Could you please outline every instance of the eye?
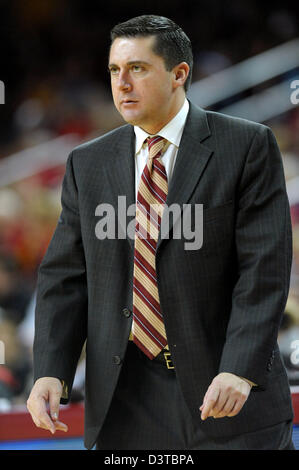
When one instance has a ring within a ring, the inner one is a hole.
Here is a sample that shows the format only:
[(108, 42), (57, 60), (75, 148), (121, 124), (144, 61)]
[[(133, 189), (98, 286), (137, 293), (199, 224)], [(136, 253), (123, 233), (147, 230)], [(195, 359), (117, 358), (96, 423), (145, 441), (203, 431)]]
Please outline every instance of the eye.
[(136, 72), (140, 72), (144, 69), (139, 65), (133, 65), (132, 68), (133, 71)]
[(109, 69), (109, 73), (112, 75), (116, 75), (118, 72), (118, 68), (116, 67), (110, 67)]

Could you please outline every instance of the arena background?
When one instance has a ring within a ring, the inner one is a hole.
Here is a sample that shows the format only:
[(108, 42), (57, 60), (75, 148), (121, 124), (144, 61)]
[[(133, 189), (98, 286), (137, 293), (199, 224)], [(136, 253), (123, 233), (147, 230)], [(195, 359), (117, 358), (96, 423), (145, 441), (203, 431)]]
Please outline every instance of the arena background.
[(110, 28), (115, 24), (141, 14), (159, 14), (170, 17), (184, 29), (192, 41), (194, 56), (193, 84), (189, 94), (190, 99), (202, 107), (250, 119), (269, 125), (275, 133), (282, 153), (292, 218), (294, 253), (290, 293), (279, 335), (279, 342), (291, 385), (295, 413), (294, 428), (294, 444), (299, 449), (299, 173), (299, 9), (293, 1), (277, 2), (204, 0), (200, 1), (178, 0), (152, 1), (120, 0), (111, 2), (68, 0), (11, 0), (0, 2), (0, 39), (1, 61), (0, 124), (0, 355), (0, 449), (83, 449), (84, 350), (78, 366), (71, 404), (62, 408), (61, 415), (69, 426), (69, 435), (57, 432), (54, 437), (34, 426), (27, 412), (25, 404), (32, 385), (32, 350), (36, 273), (59, 217), (61, 184), (67, 155), (74, 146), (122, 124), (122, 120), (114, 108), (111, 97), (107, 64)]

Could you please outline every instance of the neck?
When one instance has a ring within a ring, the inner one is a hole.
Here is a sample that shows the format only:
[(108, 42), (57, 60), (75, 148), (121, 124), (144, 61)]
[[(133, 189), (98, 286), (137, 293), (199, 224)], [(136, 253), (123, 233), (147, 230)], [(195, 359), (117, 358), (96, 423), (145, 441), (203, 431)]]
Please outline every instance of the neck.
[(151, 135), (153, 135), (158, 134), (160, 130), (168, 124), (176, 115), (179, 112), (183, 105), (185, 100), (185, 93), (184, 93), (177, 99), (175, 103), (170, 110), (168, 114), (166, 119), (162, 120), (161, 121), (154, 124), (150, 123), (152, 124), (148, 126), (140, 126), (144, 131)]

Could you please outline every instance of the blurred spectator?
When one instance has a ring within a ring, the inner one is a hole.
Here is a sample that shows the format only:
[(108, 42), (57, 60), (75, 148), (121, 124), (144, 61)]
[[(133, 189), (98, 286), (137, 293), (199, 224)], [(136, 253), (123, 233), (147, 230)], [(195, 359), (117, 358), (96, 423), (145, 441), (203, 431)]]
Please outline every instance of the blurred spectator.
[(3, 315), (4, 319), (8, 321), (10, 325), (18, 325), (23, 320), (29, 300), (30, 300), (31, 292), (30, 286), (21, 278), (19, 268), (15, 260), (12, 256), (6, 254), (0, 253), (0, 306), (4, 311)]
[[(26, 314), (22, 322), (18, 328), (18, 341), (22, 344), (27, 357), (32, 365), (33, 350), (34, 332), (34, 318), (36, 302), (36, 292), (34, 292), (32, 296), (29, 304), (26, 311)], [(85, 347), (84, 347), (80, 357), (77, 369), (74, 380), (71, 398), (71, 402), (75, 402), (83, 400), (84, 396), (85, 372)], [(31, 369), (29, 375), (28, 373), (27, 381), (25, 385), (25, 390), (29, 393), (32, 387)]]
[(194, 60), (193, 79), (194, 81), (202, 79), (220, 71), (232, 65), (231, 60), (224, 54), (217, 51), (203, 51), (195, 56)]
[[(0, 412), (2, 407), (5, 406), (5, 409), (14, 403), (15, 398), (22, 395), (32, 366), (31, 362), (17, 334), (17, 325), (7, 317), (10, 317), (1, 309), (0, 322), (0, 338), (4, 347), (4, 364), (0, 364)], [(22, 402), (24, 402), (24, 397), (22, 397)]]
[(299, 385), (299, 303), (294, 297), (289, 297), (286, 307), (278, 338), (281, 354), (288, 374), (290, 385)]

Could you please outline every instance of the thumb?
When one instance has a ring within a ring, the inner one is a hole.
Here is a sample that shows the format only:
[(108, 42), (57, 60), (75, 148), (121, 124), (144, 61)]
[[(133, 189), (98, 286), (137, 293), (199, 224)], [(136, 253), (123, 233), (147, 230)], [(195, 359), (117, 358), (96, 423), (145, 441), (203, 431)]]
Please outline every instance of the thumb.
[(63, 393), (56, 388), (55, 389), (50, 391), (49, 396), (49, 404), (50, 414), (53, 421), (57, 421), (58, 419), (59, 413), (59, 409), (61, 394), (61, 393)]

